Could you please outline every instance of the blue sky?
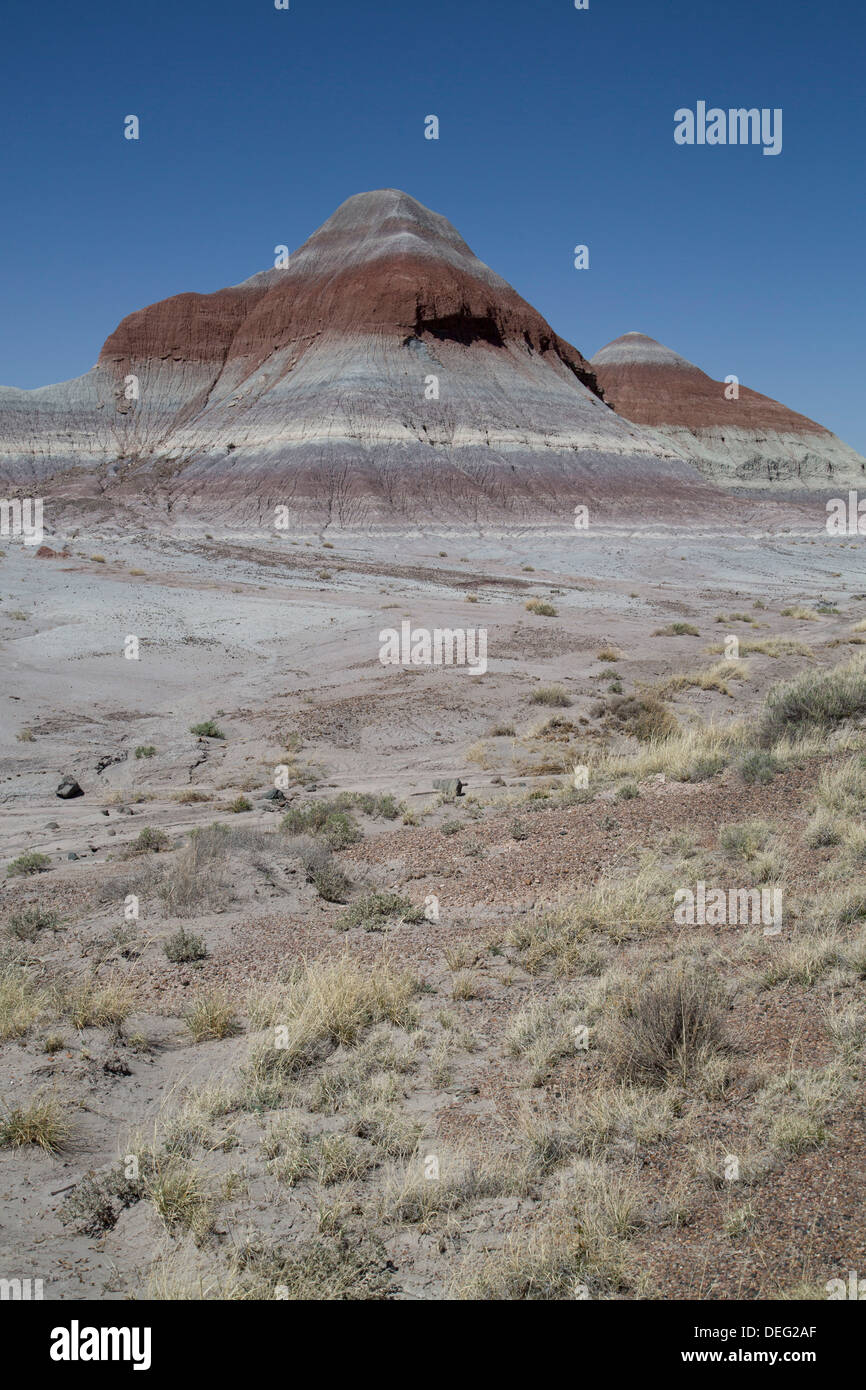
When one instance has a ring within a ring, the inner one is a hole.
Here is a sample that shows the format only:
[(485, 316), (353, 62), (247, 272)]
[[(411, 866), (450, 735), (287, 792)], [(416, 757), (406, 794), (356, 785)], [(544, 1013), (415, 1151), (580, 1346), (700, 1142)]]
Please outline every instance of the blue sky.
[[(586, 12), (565, 0), (297, 0), (281, 12), (268, 0), (148, 0), (148, 4), (5, 0), (0, 85), (0, 384), (30, 387), (74, 376), (91, 367), (105, 338), (125, 314), (170, 294), (234, 284), (273, 262), (274, 245), (298, 246), (349, 194), (376, 187), (399, 187), (449, 217), (474, 249), (586, 355), (626, 330), (657, 336), (718, 379), (730, 374), (824, 423), (866, 454), (863, 330), (866, 208), (862, 68), (866, 21), (861, 0), (731, 0), (719, 5), (683, 0), (591, 0)], [(778, 158), (753, 147), (679, 147), (673, 141), (674, 111), (702, 100), (716, 106), (782, 107), (784, 143)], [(590, 246), (590, 270), (572, 268), (576, 243)], [(441, 140), (424, 140), (424, 116), (440, 116)], [(123, 139), (123, 118), (140, 116), (140, 141)]]

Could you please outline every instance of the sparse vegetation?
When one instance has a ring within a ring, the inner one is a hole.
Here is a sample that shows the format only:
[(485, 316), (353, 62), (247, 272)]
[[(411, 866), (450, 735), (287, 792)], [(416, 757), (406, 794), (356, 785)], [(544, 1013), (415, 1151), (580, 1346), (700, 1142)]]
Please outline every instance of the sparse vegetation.
[(50, 857), (40, 852), (33, 851), (23, 853), (7, 865), (7, 877), (27, 876), (47, 871), (51, 865)]
[(190, 727), (190, 732), (200, 737), (224, 740), (225, 735), (213, 719), (208, 719)]

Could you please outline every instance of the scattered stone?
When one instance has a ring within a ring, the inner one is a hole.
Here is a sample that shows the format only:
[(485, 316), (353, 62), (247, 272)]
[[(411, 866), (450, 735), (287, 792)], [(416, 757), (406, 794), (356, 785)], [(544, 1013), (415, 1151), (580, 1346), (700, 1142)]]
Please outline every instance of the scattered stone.
[(116, 1075), (127, 1076), (131, 1074), (131, 1070), (127, 1062), (122, 1057), (117, 1054), (111, 1054), (104, 1059), (102, 1067), (103, 1071), (109, 1074)]
[(61, 781), (56, 790), (56, 795), (60, 798), (65, 799), (69, 799), (85, 795), (83, 790), (75, 779), (67, 775)]
[(60, 828), (60, 823), (52, 821), (45, 824), (44, 828), (54, 830)]
[(74, 852), (68, 852), (67, 856), (67, 860), (79, 860), (79, 855)]
[(433, 784), (434, 790), (439, 790), (451, 795), (458, 796), (462, 795), (463, 789), (466, 784), (460, 779), (434, 779)]
[(124, 750), (111, 755), (103, 755), (98, 761), (96, 765), (96, 770), (97, 774), (102, 773), (107, 767), (121, 762), (126, 760), (128, 756), (128, 751)]

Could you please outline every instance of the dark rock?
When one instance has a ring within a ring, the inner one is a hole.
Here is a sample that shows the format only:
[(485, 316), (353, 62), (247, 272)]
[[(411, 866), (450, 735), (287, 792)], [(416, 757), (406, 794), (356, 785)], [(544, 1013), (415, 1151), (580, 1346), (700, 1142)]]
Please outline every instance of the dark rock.
[(96, 771), (98, 774), (102, 772), (109, 766), (126, 760), (129, 753), (125, 750), (111, 755), (103, 755), (98, 761), (96, 765)]
[(434, 779), (433, 784), (433, 789), (442, 791), (448, 794), (458, 796), (462, 795), (463, 789), (466, 784), (460, 779)]
[(56, 790), (56, 795), (63, 799), (69, 799), (84, 795), (84, 792), (76, 780), (70, 776), (65, 776), (61, 781)]

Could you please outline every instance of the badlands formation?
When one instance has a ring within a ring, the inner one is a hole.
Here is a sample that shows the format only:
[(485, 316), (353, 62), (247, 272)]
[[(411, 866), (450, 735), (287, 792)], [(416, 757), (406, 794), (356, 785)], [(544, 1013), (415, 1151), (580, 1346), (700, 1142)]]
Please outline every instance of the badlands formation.
[(212, 294), (180, 294), (128, 316), (106, 341), (95, 367), (79, 379), (34, 391), (0, 388), (0, 481), (6, 489), (38, 486), (47, 494), (157, 503), (164, 512), (198, 510), (236, 523), (264, 519), (281, 503), (306, 523), (347, 527), (439, 519), (570, 522), (576, 504), (615, 509), (618, 520), (664, 509), (703, 508), (720, 498), (681, 451), (623, 420), (602, 402), (592, 366), (502, 279), (477, 258), (449, 222), (400, 191), (380, 190), (350, 197), (284, 265)]
[[(864, 808), (866, 804), (866, 618), (861, 535), (828, 532), (823, 496), (793, 506), (727, 494), (661, 433), (668, 414), (634, 425), (599, 399), (596, 370), (470, 252), (449, 224), (398, 192), (352, 198), (288, 263), (228, 291), (174, 298), (126, 318), (81, 380), (37, 391), (0, 391), (0, 495), (40, 490), (49, 545), (0, 540), (0, 1276), (44, 1282), (45, 1300), (707, 1300), (816, 1298), (866, 1265)], [(756, 916), (684, 927), (673, 916), (679, 892), (783, 892), (784, 928), (768, 935)], [(484, 634), (485, 664), (382, 663), (382, 633)], [(617, 523), (574, 528), (571, 502), (596, 505)], [(276, 504), (288, 506), (290, 529), (274, 532)]]
[(714, 381), (693, 364), (649, 336), (632, 331), (604, 346), (591, 361), (608, 403), (620, 415), (653, 432), (660, 442), (674, 448), (715, 482), (737, 488), (766, 489), (774, 487), (780, 492), (800, 492), (863, 483), (866, 478), (866, 461), (823, 426), (744, 386)]

